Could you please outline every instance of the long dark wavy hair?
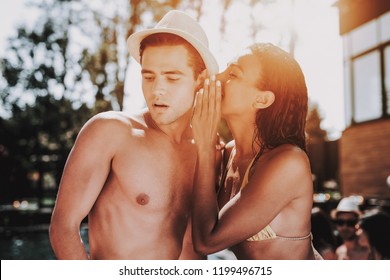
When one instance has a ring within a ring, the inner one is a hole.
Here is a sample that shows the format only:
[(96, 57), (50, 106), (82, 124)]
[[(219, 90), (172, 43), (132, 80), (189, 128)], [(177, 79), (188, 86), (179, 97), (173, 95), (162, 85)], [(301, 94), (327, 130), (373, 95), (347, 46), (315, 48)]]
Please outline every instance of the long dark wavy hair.
[(305, 126), (308, 107), (308, 100), (307, 89), (303, 73), (298, 63), (290, 54), (271, 44), (267, 43), (257, 43), (248, 47), (258, 60), (262, 70), (258, 85), (259, 89), (271, 91), (275, 94), (275, 100), (272, 105), (264, 109), (259, 110), (256, 114), (256, 130), (254, 142), (260, 146), (260, 154), (266, 149), (272, 149), (283, 144), (291, 144), (299, 147), (306, 152)]

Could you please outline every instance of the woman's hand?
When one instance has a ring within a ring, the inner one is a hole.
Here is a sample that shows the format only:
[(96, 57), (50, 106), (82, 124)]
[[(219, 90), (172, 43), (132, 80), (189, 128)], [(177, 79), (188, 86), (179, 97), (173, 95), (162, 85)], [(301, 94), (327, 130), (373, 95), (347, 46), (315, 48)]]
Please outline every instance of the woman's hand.
[(218, 126), (221, 116), (221, 81), (215, 81), (215, 76), (213, 76), (209, 79), (206, 79), (204, 83), (204, 88), (197, 93), (195, 100), (194, 111), (191, 124), (194, 137), (197, 148), (201, 150), (208, 150), (210, 149), (215, 150), (216, 144), (219, 139), (217, 136)]

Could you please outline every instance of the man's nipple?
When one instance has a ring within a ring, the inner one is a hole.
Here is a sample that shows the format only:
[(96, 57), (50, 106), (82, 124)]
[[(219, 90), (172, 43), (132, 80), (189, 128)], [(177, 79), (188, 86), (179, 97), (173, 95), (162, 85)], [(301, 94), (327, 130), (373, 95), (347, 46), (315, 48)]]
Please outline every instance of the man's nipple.
[(149, 203), (149, 196), (147, 194), (143, 193), (142, 193), (138, 195), (136, 199), (137, 203), (141, 205), (145, 205)]

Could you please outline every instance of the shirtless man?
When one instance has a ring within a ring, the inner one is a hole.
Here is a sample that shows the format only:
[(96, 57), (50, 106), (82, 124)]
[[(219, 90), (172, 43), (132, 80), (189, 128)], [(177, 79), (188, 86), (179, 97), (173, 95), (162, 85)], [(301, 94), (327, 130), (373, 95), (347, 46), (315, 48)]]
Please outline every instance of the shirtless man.
[(332, 216), (336, 225), (336, 228), (343, 242), (336, 250), (337, 259), (342, 260), (366, 260), (372, 258), (370, 251), (370, 246), (361, 242), (360, 232), (358, 224), (359, 219), (361, 214), (358, 206), (356, 202), (350, 197), (346, 197), (341, 200), (338, 205), (336, 209), (332, 212)]
[(155, 28), (135, 33), (128, 38), (129, 53), (142, 65), (142, 88), (148, 109), (137, 115), (131, 116), (121, 112), (109, 112), (98, 114), (86, 123), (82, 129), (71, 152), (65, 167), (50, 227), (50, 240), (57, 259), (88, 259), (88, 254), (80, 237), (80, 223), (88, 215), (89, 231), (90, 259), (162, 259), (199, 258), (193, 251), (189, 227), (190, 205), (196, 158), (196, 153), (189, 124), (191, 118), (195, 91), (200, 85), (200, 73), (206, 68), (211, 73), (218, 72), (218, 66), (208, 47), (208, 40), (203, 30), (195, 20), (180, 11), (171, 11), (165, 15)]

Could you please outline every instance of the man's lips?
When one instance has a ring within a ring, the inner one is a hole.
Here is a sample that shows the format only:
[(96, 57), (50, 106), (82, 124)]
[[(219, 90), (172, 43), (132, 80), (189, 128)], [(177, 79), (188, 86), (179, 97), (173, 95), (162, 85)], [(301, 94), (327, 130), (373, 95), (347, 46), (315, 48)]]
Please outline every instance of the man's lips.
[(160, 110), (159, 111), (168, 109), (169, 107), (168, 105), (159, 103), (154, 103), (153, 106), (156, 110)]
[(154, 105), (153, 103), (153, 106), (158, 107), (163, 107), (161, 108), (170, 107), (168, 105), (164, 104), (159, 104), (155, 103)]

